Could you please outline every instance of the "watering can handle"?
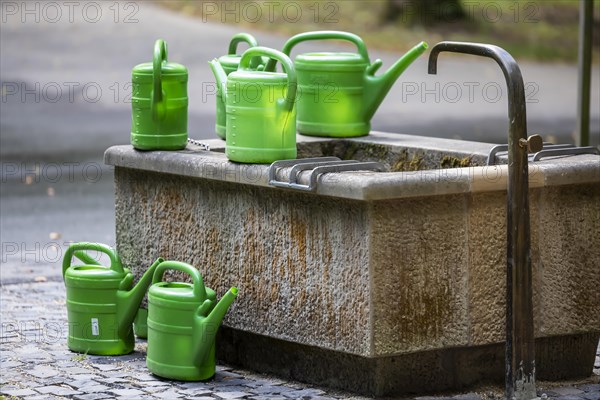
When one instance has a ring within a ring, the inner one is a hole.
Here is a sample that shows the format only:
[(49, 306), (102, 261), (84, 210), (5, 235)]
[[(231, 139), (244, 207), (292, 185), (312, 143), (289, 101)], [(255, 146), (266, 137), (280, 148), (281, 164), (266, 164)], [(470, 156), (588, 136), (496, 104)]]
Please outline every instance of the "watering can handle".
[(237, 47), (239, 43), (247, 43), (250, 47), (254, 47), (258, 46), (258, 42), (252, 35), (245, 33), (239, 33), (234, 35), (231, 40), (229, 45), (228, 54), (231, 55), (235, 55), (237, 52)]
[[(357, 48), (358, 52), (365, 61), (365, 62), (370, 63), (368, 53), (365, 45), (363, 41), (359, 36), (349, 32), (339, 31), (316, 31), (312, 32), (307, 32), (298, 34), (290, 38), (285, 44), (282, 50), (282, 52), (288, 56), (290, 56), (293, 47), (300, 43), (305, 41), (324, 40), (344, 40), (355, 44)], [(274, 64), (270, 61), (264, 69), (268, 71), (273, 71)]]
[(297, 80), (295, 69), (291, 60), (284, 53), (270, 48), (257, 46), (259, 47), (253, 47), (245, 51), (241, 58), (238, 70), (245, 70), (252, 71), (251, 64), (252, 58), (256, 56), (266, 56), (270, 58), (269, 64), (275, 60), (280, 62), (287, 75), (288, 81), (288, 88), (285, 100), (287, 110), (292, 110), (296, 100)]
[(164, 261), (159, 264), (154, 273), (153, 277), (152, 284), (162, 282), (163, 275), (166, 270), (177, 270), (188, 274), (192, 278), (193, 286), (193, 291), (194, 297), (200, 301), (207, 299), (206, 291), (202, 277), (199, 271), (194, 267), (186, 263), (175, 261)]
[(87, 255), (80, 257), (79, 251), (97, 251), (106, 254), (110, 260), (110, 269), (120, 273), (124, 272), (121, 262), (115, 250), (109, 246), (100, 243), (82, 242), (71, 244), (67, 250), (63, 259), (62, 272), (64, 278), (64, 276), (66, 271), (71, 265), (72, 258), (74, 255), (83, 261), (89, 263), (90, 259)]
[(157, 115), (157, 105), (163, 100), (162, 89), (162, 64), (167, 61), (168, 55), (166, 42), (162, 39), (158, 39), (155, 43), (154, 49), (153, 66), (153, 85), (152, 100), (151, 104), (153, 117)]

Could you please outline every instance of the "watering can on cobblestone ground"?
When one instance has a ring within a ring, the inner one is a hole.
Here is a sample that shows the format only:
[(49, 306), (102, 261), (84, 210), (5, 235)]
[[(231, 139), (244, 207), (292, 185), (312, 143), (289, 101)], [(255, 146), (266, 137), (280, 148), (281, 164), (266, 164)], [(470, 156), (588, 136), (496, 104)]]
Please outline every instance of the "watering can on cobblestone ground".
[[(153, 374), (166, 378), (187, 381), (205, 380), (214, 376), (216, 370), (215, 349), (215, 339), (217, 331), (225, 314), (237, 295), (238, 289), (233, 287), (217, 302), (215, 292), (204, 286), (202, 277), (197, 269), (188, 264), (175, 261), (165, 261), (160, 264), (154, 273), (153, 281), (148, 293), (148, 318), (147, 367)], [(165, 270), (176, 270), (191, 276), (192, 283), (162, 281)]]
[[(290, 38), (283, 47), (283, 53), (289, 56), (293, 47), (302, 42), (306, 41), (338, 39), (350, 42), (357, 46), (358, 53), (338, 52), (320, 52), (300, 54), (296, 57), (294, 64), (298, 77), (298, 131), (303, 134), (314, 136), (341, 137), (353, 137), (367, 135), (371, 129), (370, 121), (379, 106), (397, 79), (413, 61), (427, 49), (427, 44), (423, 41), (410, 50), (384, 73), (375, 77), (376, 72), (382, 65), (382, 61), (378, 59), (371, 63), (364, 43), (360, 37), (352, 33), (337, 31), (317, 31), (298, 34)], [(275, 64), (271, 60), (264, 69), (272, 71)]]
[[(226, 111), (226, 154), (229, 160), (244, 163), (269, 163), (283, 159), (295, 159), (297, 154), (296, 145), (296, 74), (291, 60), (279, 51), (264, 47), (252, 47), (244, 52), (241, 58), (238, 70), (228, 76), (218, 60), (211, 61), (210, 65), (219, 86), (225, 88), (223, 95)], [(256, 57), (267, 57), (280, 62), (285, 73), (258, 71), (251, 69), (251, 60)]]
[[(237, 47), (239, 43), (246, 43), (251, 47), (258, 46), (258, 42), (252, 35), (245, 33), (238, 33), (232, 37), (229, 45), (228, 54), (218, 58), (218, 61), (227, 75), (237, 70), (242, 56), (237, 54)], [(225, 141), (226, 138), (226, 113), (225, 104), (222, 97), (222, 89), (220, 85), (217, 87), (216, 104), (216, 123), (215, 130), (218, 136)], [(254, 57), (250, 63), (250, 68), (257, 69), (262, 61), (260, 57)]]
[[(128, 269), (123, 267), (115, 250), (105, 244), (82, 242), (73, 244), (67, 249), (63, 261), (62, 269), (66, 290), (66, 301), (69, 325), (68, 346), (71, 351), (100, 355), (117, 355), (128, 354), (133, 350), (135, 341), (132, 326), (133, 320), (147, 289), (151, 282), (154, 271), (163, 260), (159, 257), (142, 277), (135, 287), (133, 287), (134, 276)], [(110, 260), (110, 266), (106, 267), (101, 265), (87, 253), (93, 251), (106, 254)], [(85, 265), (71, 265), (73, 256), (82, 261)]]
[(132, 112), (131, 143), (137, 150), (177, 150), (185, 148), (187, 141), (188, 99), (187, 90), (188, 72), (185, 66), (167, 61), (167, 44), (159, 38), (155, 44), (153, 61), (135, 66), (132, 71)]

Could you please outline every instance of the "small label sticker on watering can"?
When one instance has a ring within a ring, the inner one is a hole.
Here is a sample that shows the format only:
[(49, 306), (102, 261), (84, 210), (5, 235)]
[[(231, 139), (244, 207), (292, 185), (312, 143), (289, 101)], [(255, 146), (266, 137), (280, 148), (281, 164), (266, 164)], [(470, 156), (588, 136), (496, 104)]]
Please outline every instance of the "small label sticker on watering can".
[(92, 318), (91, 321), (92, 335), (95, 336), (99, 336), (99, 328), (98, 319), (96, 318)]

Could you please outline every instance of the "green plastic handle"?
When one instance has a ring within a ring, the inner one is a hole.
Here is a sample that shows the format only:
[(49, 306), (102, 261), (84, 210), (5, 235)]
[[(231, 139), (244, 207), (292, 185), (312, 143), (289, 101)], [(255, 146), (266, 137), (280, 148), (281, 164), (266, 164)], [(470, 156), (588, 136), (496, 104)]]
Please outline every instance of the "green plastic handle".
[(287, 110), (290, 111), (293, 107), (296, 99), (297, 83), (297, 76), (292, 62), (288, 56), (281, 52), (270, 48), (258, 46), (249, 49), (245, 51), (241, 58), (238, 70), (254, 71), (252, 70), (251, 63), (252, 58), (258, 56), (266, 56), (270, 58), (269, 63), (276, 61), (279, 61), (287, 75), (288, 79), (288, 88), (285, 100)]
[[(79, 242), (71, 245), (67, 250), (63, 259), (62, 272), (64, 278), (66, 271), (71, 265), (73, 254), (84, 262), (88, 262), (89, 258), (87, 255), (80, 257), (79, 251), (97, 251), (106, 254), (110, 260), (110, 265), (109, 269), (120, 273), (124, 273), (124, 271), (120, 260), (115, 250), (111, 247), (105, 244), (88, 242)], [(99, 265), (96, 261), (92, 265)]]
[(159, 38), (155, 43), (153, 62), (153, 88), (151, 106), (152, 110), (152, 114), (155, 118), (159, 116), (158, 109), (158, 104), (162, 102), (163, 98), (162, 91), (162, 64), (167, 61), (168, 56), (167, 49), (167, 45), (165, 41)]
[(239, 43), (247, 43), (250, 47), (254, 47), (258, 46), (258, 42), (252, 35), (245, 33), (239, 33), (234, 35), (231, 40), (229, 45), (228, 54), (231, 55), (235, 55), (237, 52), (237, 47)]
[[(365, 61), (370, 64), (368, 53), (365, 45), (362, 39), (357, 35), (349, 32), (339, 31), (315, 31), (313, 32), (307, 32), (298, 34), (290, 38), (285, 44), (282, 50), (282, 52), (288, 56), (290, 56), (293, 47), (300, 43), (305, 41), (326, 40), (343, 40), (348, 41), (356, 45), (358, 52)], [(271, 60), (264, 69), (268, 71), (272, 71), (274, 67), (274, 63)]]
[(195, 298), (202, 302), (207, 299), (206, 291), (202, 277), (199, 271), (194, 267), (186, 263), (175, 261), (165, 261), (160, 263), (156, 269), (153, 276), (152, 284), (162, 282), (163, 275), (166, 270), (177, 270), (188, 274), (192, 278), (193, 286), (193, 293)]

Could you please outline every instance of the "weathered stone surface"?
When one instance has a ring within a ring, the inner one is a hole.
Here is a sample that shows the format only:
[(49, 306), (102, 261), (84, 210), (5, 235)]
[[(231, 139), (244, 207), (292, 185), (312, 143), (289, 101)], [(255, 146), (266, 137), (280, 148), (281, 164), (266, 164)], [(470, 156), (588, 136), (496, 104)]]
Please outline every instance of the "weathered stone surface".
[(600, 280), (600, 270), (597, 266), (600, 259), (600, 183), (592, 185), (564, 186), (548, 188), (540, 193), (539, 202), (540, 213), (534, 223), (539, 233), (540, 240), (537, 244), (540, 266), (537, 282), (541, 287), (541, 300), (538, 333), (544, 336), (579, 332), (600, 331), (600, 292), (598, 288)]
[(388, 355), (433, 349), (449, 346), (463, 346), (468, 344), (467, 290), (466, 280), (468, 255), (466, 246), (468, 235), (464, 211), (467, 207), (465, 195), (435, 197), (427, 200), (419, 199), (395, 200), (376, 202), (370, 207), (368, 236), (370, 257), (371, 295), (370, 315), (373, 338), (372, 356)]
[[(248, 186), (238, 189), (228, 183), (200, 182), (192, 184), (177, 176), (148, 174), (142, 177), (130, 170), (117, 168), (117, 180), (128, 183), (118, 184), (116, 214), (120, 224), (117, 231), (118, 249), (125, 263), (132, 266), (137, 275), (159, 256), (188, 262), (200, 268), (207, 285), (221, 294), (234, 285), (240, 289), (240, 294), (228, 313), (225, 324), (244, 327), (255, 332), (287, 340), (298, 340), (311, 345), (332, 348), (342, 351), (367, 355), (370, 350), (368, 303), (369, 274), (367, 253), (365, 207), (357, 202), (322, 199), (301, 193), (292, 193), (296, 201), (286, 202), (287, 192), (258, 190)], [(180, 245), (191, 242), (189, 238), (199, 238), (193, 246)], [(188, 207), (191, 203), (204, 205), (198, 209)], [(250, 314), (243, 310), (255, 310)], [(136, 207), (125, 206), (134, 203)]]

